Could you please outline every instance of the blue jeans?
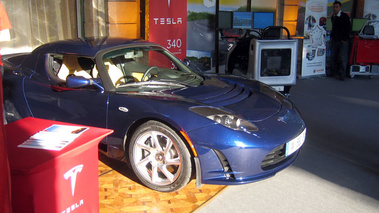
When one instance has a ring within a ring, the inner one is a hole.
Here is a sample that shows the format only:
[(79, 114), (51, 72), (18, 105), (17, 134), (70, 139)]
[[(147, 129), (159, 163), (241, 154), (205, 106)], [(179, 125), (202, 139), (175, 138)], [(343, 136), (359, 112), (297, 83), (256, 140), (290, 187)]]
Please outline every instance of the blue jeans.
[(343, 78), (346, 76), (348, 60), (349, 42), (347, 41), (333, 41), (332, 39), (331, 43), (331, 47), (330, 66), (330, 75), (332, 76), (337, 75), (341, 78)]

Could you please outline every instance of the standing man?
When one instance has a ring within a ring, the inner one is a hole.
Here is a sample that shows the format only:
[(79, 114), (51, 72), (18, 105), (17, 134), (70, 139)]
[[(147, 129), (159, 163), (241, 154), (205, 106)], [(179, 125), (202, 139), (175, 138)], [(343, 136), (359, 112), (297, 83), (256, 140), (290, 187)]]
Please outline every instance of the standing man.
[(349, 47), (349, 42), (351, 30), (350, 18), (346, 13), (342, 12), (342, 7), (341, 2), (335, 1), (333, 4), (333, 14), (331, 18), (332, 22), (331, 41), (330, 74), (329, 72), (329, 76), (335, 76), (341, 80), (344, 80), (346, 75), (347, 69), (347, 63)]

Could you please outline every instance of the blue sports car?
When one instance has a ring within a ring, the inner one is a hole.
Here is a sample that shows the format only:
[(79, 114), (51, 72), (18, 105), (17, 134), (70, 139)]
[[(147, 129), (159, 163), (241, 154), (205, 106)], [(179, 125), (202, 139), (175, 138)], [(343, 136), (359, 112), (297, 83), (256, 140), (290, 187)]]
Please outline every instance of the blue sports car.
[(305, 124), (296, 108), (288, 99), (268, 86), (257, 81), (236, 76), (195, 73), (167, 50), (156, 44), (145, 41), (113, 38), (79, 39), (59, 41), (41, 45), (30, 53), (12, 55), (4, 58), (5, 69), (3, 77), (5, 118), (8, 123), (26, 117), (34, 117), (111, 129), (115, 132), (103, 140), (99, 145), (99, 149), (110, 157), (127, 162), (144, 185), (158, 191), (169, 192), (178, 190), (185, 186), (192, 178), (196, 178), (196, 184), (218, 184), (223, 185), (244, 184), (270, 177), (291, 164), (297, 156), (300, 148), (305, 141), (306, 129)]

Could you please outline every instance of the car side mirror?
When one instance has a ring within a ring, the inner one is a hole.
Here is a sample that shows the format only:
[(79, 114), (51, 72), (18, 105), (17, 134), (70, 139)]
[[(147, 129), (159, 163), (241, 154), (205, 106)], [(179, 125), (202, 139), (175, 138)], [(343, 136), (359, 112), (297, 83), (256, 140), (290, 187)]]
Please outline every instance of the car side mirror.
[(98, 83), (92, 79), (88, 79), (81, 76), (68, 75), (66, 79), (66, 83), (67, 87), (72, 88), (80, 88), (88, 86), (92, 86), (92, 85), (98, 88), (103, 92), (104, 90), (104, 88)]

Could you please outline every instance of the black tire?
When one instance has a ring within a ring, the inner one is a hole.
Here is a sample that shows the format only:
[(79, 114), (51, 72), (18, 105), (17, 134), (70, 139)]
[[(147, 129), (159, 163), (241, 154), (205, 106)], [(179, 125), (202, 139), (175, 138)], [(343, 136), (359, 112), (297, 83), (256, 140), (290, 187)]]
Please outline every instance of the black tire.
[(129, 146), (129, 159), (133, 170), (141, 182), (146, 186), (154, 190), (164, 192), (172, 192), (180, 189), (187, 185), (190, 180), (192, 168), (191, 161), (191, 156), (185, 144), (175, 131), (169, 127), (157, 121), (148, 121), (136, 129), (131, 139)]

